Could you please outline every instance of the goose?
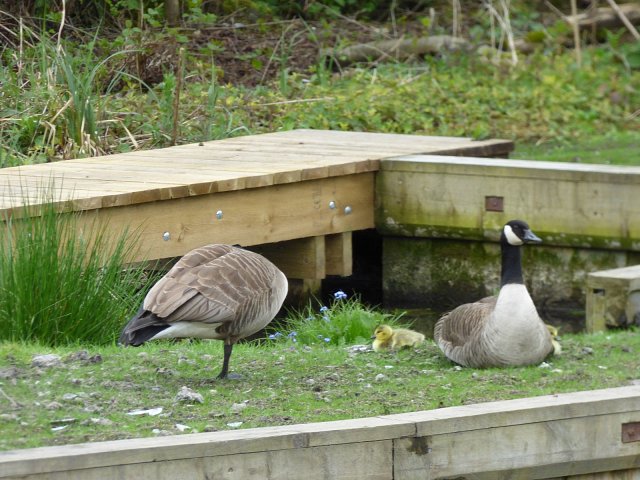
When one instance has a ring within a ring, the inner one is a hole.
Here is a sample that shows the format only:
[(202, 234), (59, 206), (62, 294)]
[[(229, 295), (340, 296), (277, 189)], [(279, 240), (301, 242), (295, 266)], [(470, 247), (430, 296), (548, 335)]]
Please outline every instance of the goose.
[(182, 257), (148, 292), (140, 309), (123, 329), (118, 342), (122, 345), (139, 346), (148, 341), (169, 338), (187, 338), (218, 339), (224, 341), (224, 354), (222, 368), (217, 378), (223, 379), (228, 377), (229, 360), (235, 343), (265, 327), (279, 311), (288, 291), (288, 283), (286, 277), (275, 265), (259, 254), (234, 246), (222, 244), (211, 244), (193, 250)]
[(374, 351), (380, 351), (388, 349), (395, 350), (405, 347), (413, 347), (423, 342), (425, 338), (423, 334), (412, 330), (399, 328), (394, 329), (387, 325), (380, 325), (375, 330), (371, 338), (374, 339), (372, 346)]
[(554, 351), (551, 332), (540, 318), (523, 280), (520, 247), (527, 243), (540, 243), (541, 239), (532, 232), (527, 223), (521, 220), (513, 220), (506, 223), (503, 227), (500, 240), (501, 250), (501, 286), (498, 295), (484, 298), (474, 303), (464, 304), (445, 314), (437, 322), (434, 328), (434, 339), (447, 358), (454, 362), (464, 366), (477, 368), (527, 365), (539, 363)]

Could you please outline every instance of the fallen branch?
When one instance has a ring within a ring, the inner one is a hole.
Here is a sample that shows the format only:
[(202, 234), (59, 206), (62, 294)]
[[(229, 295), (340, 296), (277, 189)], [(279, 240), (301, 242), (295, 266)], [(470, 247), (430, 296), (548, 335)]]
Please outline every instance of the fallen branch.
[(338, 51), (324, 50), (323, 57), (333, 56), (341, 65), (365, 61), (405, 60), (411, 57), (440, 53), (444, 51), (470, 50), (470, 45), (466, 40), (447, 35), (437, 35), (428, 37), (412, 38), (403, 38), (373, 42), (351, 46)]
[(640, 24), (640, 6), (636, 3), (616, 5), (617, 9), (606, 7), (602, 7), (586, 12), (564, 17), (567, 22), (577, 24), (580, 29), (589, 29), (594, 27), (609, 28), (625, 26), (626, 22), (621, 19), (624, 18), (631, 24)]

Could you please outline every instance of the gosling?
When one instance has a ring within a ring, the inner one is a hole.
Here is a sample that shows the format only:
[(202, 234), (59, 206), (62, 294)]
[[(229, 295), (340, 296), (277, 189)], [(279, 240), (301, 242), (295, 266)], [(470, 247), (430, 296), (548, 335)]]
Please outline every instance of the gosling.
[(421, 333), (412, 330), (399, 328), (393, 329), (387, 325), (380, 325), (375, 330), (371, 338), (374, 339), (372, 347), (377, 352), (387, 350), (398, 350), (405, 347), (414, 347), (424, 342), (425, 336)]

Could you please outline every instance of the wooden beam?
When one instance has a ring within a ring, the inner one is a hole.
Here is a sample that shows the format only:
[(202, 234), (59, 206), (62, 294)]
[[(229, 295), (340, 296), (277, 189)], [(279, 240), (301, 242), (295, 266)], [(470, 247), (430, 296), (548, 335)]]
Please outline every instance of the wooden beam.
[(249, 249), (261, 254), (278, 266), (288, 278), (307, 279), (321, 279), (326, 277), (325, 236), (315, 236), (282, 242), (257, 245)]
[(352, 235), (352, 232), (345, 232), (336, 234), (328, 235), (325, 238), (326, 252), (326, 275), (350, 276), (353, 272)]
[(227, 243), (249, 246), (372, 228), (374, 224), (374, 173), (362, 173), (237, 191), (215, 193), (194, 197), (165, 200), (90, 211), (83, 215), (79, 228), (86, 228), (97, 218), (108, 222), (113, 239), (125, 228), (136, 231), (142, 249), (133, 261), (140, 261), (181, 256), (194, 248), (211, 243)]

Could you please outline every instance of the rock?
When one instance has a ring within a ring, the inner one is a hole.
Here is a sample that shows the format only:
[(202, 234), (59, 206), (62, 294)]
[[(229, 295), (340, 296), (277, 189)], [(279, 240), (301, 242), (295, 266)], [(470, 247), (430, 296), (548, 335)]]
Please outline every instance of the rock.
[(177, 402), (193, 402), (204, 403), (204, 399), (202, 395), (185, 386), (184, 385), (176, 395), (174, 400)]
[(233, 403), (231, 407), (231, 411), (234, 413), (238, 413), (243, 410), (248, 406), (248, 400), (246, 400), (240, 403)]
[(387, 378), (385, 374), (380, 373), (375, 376), (375, 381), (378, 382), (383, 381)]
[(64, 407), (63, 406), (61, 403), (54, 401), (51, 402), (45, 405), (45, 408), (49, 410), (58, 410)]
[(10, 367), (0, 368), (0, 379), (13, 379), (17, 378), (20, 374), (20, 372), (18, 368), (11, 366)]
[(34, 355), (32, 358), (32, 366), (40, 368), (48, 368), (62, 365), (61, 356), (54, 354), (44, 354), (42, 355)]
[(113, 425), (114, 422), (109, 419), (105, 418), (91, 418), (90, 421), (93, 424), (97, 425), (108, 426)]

